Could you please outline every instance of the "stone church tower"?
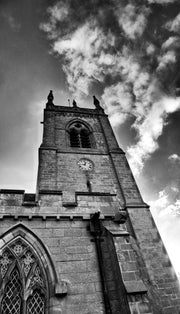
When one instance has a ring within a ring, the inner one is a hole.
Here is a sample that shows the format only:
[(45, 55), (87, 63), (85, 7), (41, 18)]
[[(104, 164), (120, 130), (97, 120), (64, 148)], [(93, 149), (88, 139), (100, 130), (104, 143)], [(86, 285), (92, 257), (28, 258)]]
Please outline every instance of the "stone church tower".
[(27, 194), (22, 190), (0, 190), (0, 314), (141, 314), (180, 314), (180, 296), (178, 282), (165, 249), (151, 215), (147, 204), (143, 201), (123, 151), (119, 148), (106, 114), (101, 107), (99, 101), (94, 97), (94, 109), (79, 108), (74, 100), (72, 107), (58, 106), (54, 105), (52, 92), (50, 92), (44, 113), (44, 124), (43, 140), (39, 150), (39, 163), (36, 194)]

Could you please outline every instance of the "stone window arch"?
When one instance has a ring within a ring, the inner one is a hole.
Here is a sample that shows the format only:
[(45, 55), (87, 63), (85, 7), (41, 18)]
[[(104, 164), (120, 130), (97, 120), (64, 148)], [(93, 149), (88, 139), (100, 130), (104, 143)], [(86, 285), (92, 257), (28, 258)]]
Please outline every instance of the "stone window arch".
[(67, 130), (69, 134), (69, 145), (72, 147), (86, 148), (90, 148), (94, 147), (93, 134), (93, 133), (90, 127), (85, 123), (80, 120), (76, 120), (76, 121), (71, 122), (68, 126)]
[(14, 241), (5, 247), (2, 251), (0, 259), (0, 274), (2, 282), (1, 291), (1, 295), (0, 299), (1, 303), (0, 307), (1, 309), (1, 314), (45, 314), (45, 310), (47, 307), (46, 303), (48, 290), (47, 289), (47, 281), (40, 262), (38, 257), (28, 243), (21, 238), (22, 237), (17, 237)]
[(55, 294), (55, 290), (57, 283), (57, 277), (53, 268), (47, 252), (45, 250), (40, 240), (37, 242), (37, 237), (26, 230), (26, 228), (21, 225), (6, 233), (0, 242), (0, 314), (49, 314), (49, 299)]

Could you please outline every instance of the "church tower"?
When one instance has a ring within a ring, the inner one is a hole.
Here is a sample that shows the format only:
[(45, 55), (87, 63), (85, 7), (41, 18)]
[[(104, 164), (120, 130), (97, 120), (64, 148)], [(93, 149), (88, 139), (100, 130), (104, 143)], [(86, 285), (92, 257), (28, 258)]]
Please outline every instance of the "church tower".
[(94, 109), (80, 108), (74, 100), (72, 107), (54, 105), (53, 91), (50, 91), (44, 114), (42, 143), (39, 149), (39, 161), (36, 194), (28, 194), (21, 190), (0, 190), (0, 314), (144, 314), (180, 314), (180, 294), (178, 282), (170, 261), (150, 212), (149, 207), (143, 200), (137, 186), (124, 153), (117, 143), (107, 116), (96, 97), (94, 95)]

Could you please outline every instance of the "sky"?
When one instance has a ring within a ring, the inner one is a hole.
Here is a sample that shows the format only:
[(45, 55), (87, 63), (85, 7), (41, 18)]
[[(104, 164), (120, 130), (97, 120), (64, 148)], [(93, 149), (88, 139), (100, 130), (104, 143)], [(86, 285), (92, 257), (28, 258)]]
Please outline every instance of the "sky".
[(35, 192), (38, 157), (38, 148), (41, 144), (43, 111), (49, 90), (53, 89), (56, 105), (68, 105), (68, 99), (76, 99), (78, 106), (92, 107), (92, 96), (96, 95), (108, 115), (120, 146), (125, 152), (144, 200), (151, 206), (151, 211), (176, 271), (180, 275), (180, 254), (179, 250), (180, 234), (180, 136), (179, 128), (180, 118), (180, 9), (179, 0), (66, 0), (62, 1), (52, 0), (0, 0), (0, 160), (1, 189), (24, 189), (28, 192)]

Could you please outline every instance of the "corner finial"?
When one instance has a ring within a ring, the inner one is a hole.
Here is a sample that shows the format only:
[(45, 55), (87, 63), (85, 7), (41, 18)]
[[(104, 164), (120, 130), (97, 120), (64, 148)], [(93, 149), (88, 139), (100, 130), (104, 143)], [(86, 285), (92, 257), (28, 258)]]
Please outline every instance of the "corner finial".
[(103, 109), (100, 105), (100, 103), (98, 99), (94, 96), (93, 95), (94, 104), (97, 110), (103, 110)]
[(49, 103), (51, 103), (52, 104), (54, 99), (53, 92), (51, 89), (50, 92), (47, 98)]
[(47, 101), (46, 108), (50, 108), (54, 106), (53, 100), (54, 100), (53, 92), (54, 91), (50, 90), (49, 95), (47, 97), (48, 103)]
[(75, 100), (73, 100), (73, 107), (77, 108), (77, 104)]

